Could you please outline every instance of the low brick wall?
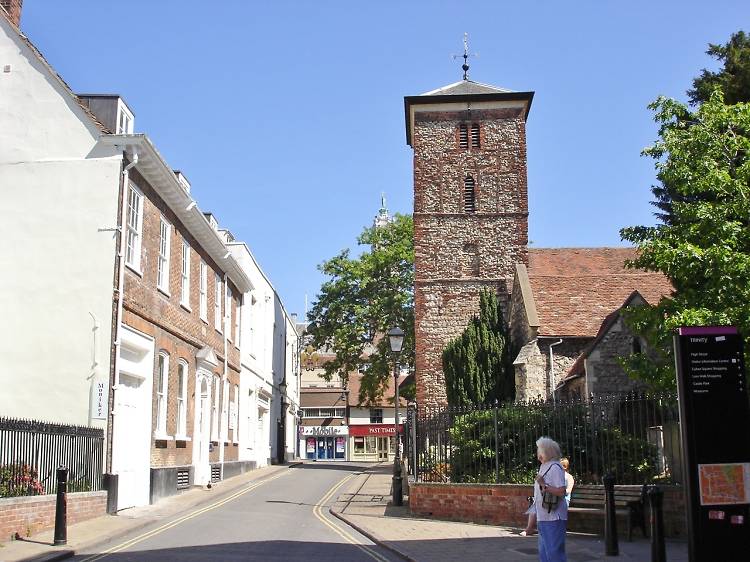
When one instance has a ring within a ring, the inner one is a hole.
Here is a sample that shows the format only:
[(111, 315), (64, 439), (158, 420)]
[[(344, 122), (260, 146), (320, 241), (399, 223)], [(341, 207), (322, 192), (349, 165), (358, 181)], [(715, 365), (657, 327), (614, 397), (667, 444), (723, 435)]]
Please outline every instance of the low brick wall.
[[(56, 495), (44, 495), (40, 496), (5, 498), (0, 498), (0, 542), (11, 540), (17, 532), (21, 537), (30, 536), (43, 530), (54, 528), (55, 516)], [(70, 525), (106, 514), (107, 491), (99, 491), (95, 492), (67, 493), (67, 523)]]
[[(499, 484), (461, 484), (411, 483), (409, 489), (409, 504), (411, 512), (416, 515), (440, 519), (525, 528), (528, 516), (524, 514), (528, 506), (527, 498), (532, 492), (531, 485)], [(674, 538), (685, 536), (687, 527), (685, 509), (685, 499), (683, 487), (678, 486), (660, 486), (664, 493), (664, 523), (666, 536)], [(603, 534), (604, 519), (602, 514), (585, 514), (578, 513), (572, 514), (568, 527), (572, 530), (598, 533)], [(618, 533), (620, 537), (625, 537), (626, 528), (624, 522), (618, 520)], [(647, 510), (647, 526), (649, 515)]]

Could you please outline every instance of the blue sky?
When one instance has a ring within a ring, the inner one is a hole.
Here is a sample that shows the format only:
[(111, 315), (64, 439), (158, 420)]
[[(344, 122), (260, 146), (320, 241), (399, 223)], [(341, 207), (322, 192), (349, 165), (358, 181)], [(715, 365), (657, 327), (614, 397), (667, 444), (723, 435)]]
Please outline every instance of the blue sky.
[(354, 242), (362, 227), (371, 223), (384, 190), (391, 210), (408, 214), (412, 207), (411, 149), (405, 143), (403, 98), (459, 80), (461, 64), (449, 55), (462, 52), (463, 31), (470, 33), (470, 48), (481, 56), (471, 60), (471, 79), (508, 88), (536, 92), (527, 127), (531, 240), (535, 247), (620, 245), (618, 230), (624, 226), (653, 222), (649, 188), (654, 176), (652, 162), (638, 155), (657, 135), (647, 104), (660, 94), (682, 99), (701, 68), (716, 66), (704, 53), (709, 42), (722, 43), (737, 29), (750, 30), (750, 1), (706, 1), (454, 2), (251, 1), (131, 0), (127, 3), (98, 0), (25, 0), (21, 27), (76, 92), (121, 94), (136, 113), (136, 131), (148, 133), (171, 166), (185, 172), (201, 208), (215, 213), (221, 224), (250, 246), (290, 311), (303, 312), (305, 293), (313, 300), (322, 280), (315, 266)]

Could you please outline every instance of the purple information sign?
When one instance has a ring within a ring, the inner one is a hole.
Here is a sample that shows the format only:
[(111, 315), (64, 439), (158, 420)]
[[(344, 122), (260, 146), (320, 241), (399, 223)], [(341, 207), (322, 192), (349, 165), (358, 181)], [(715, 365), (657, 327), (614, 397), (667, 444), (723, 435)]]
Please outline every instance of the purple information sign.
[(696, 327), (680, 327), (678, 330), (679, 335), (684, 336), (717, 335), (737, 334), (738, 332), (736, 327), (730, 326), (700, 326)]

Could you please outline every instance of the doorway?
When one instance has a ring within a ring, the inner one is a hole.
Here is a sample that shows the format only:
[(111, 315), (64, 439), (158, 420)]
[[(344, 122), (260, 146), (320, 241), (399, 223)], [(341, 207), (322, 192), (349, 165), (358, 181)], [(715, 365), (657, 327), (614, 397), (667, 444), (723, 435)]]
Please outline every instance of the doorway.
[(389, 445), (389, 437), (378, 437), (377, 447), (378, 455), (378, 460), (382, 461), (384, 460), (388, 461)]
[(197, 390), (194, 402), (195, 414), (194, 418), (195, 422), (193, 450), (193, 461), (195, 469), (194, 482), (195, 485), (203, 485), (207, 484), (210, 478), (209, 448), (210, 434), (210, 388), (207, 377), (202, 374), (196, 376), (196, 386)]

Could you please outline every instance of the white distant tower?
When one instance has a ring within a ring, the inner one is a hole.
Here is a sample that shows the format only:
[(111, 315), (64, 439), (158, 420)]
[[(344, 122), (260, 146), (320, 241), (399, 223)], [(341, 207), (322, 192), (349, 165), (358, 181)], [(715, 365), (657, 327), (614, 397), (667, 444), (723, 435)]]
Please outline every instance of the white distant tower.
[(381, 206), (374, 220), (373, 226), (376, 228), (384, 227), (385, 226), (392, 222), (393, 218), (389, 215), (386, 204), (385, 194), (381, 192)]

